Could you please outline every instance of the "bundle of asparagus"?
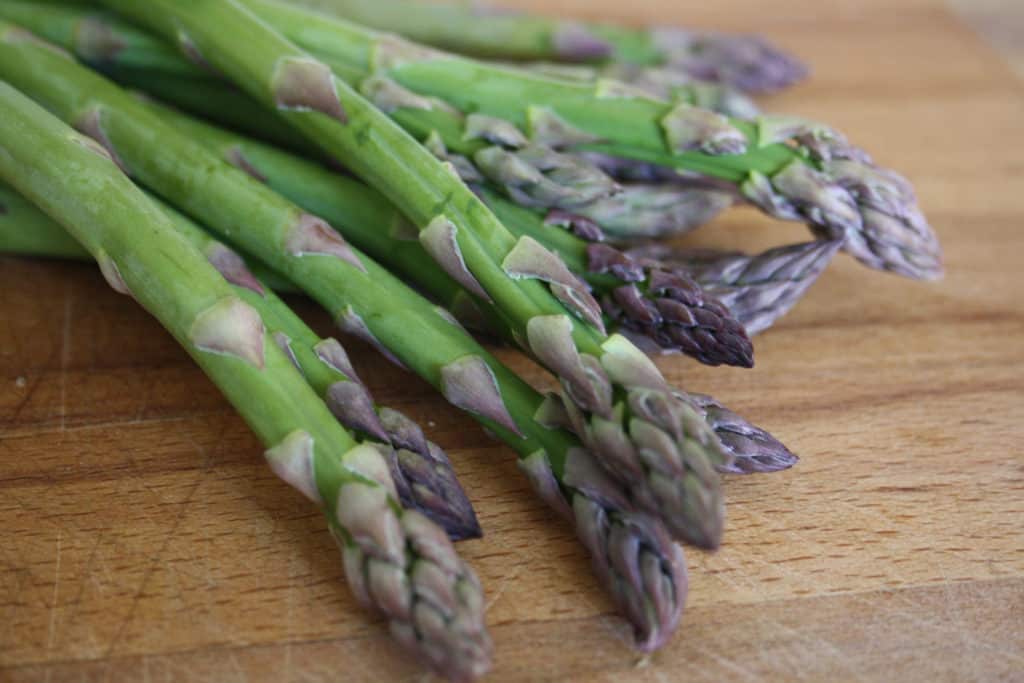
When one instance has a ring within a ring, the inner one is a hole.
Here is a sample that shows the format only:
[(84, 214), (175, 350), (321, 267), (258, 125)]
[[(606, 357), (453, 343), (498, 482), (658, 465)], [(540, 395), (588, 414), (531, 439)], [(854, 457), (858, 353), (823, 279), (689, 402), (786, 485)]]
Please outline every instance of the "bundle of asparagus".
[[(803, 76), (802, 68), (758, 39), (660, 30), (644, 31), (518, 16), (478, 17), (474, 9), (408, 4), (407, 0), (244, 0), (49, 2), (0, 1), (0, 181), (0, 244), (2, 252), (94, 260), (116, 290), (131, 294), (177, 338), (266, 443), (273, 470), (325, 509), (356, 597), (387, 615), (394, 638), (453, 681), (473, 679), (488, 669), (492, 647), (483, 624), (480, 583), (455, 554), (450, 541), (480, 536), (476, 516), (446, 456), (415, 423), (393, 409), (376, 407), (339, 342), (318, 337), (271, 290), (300, 291), (322, 305), (344, 330), (424, 379), (511, 448), (539, 497), (575, 526), (600, 583), (635, 630), (637, 648), (648, 652), (666, 644), (680, 623), (688, 585), (680, 540), (711, 550), (720, 545), (725, 521), (720, 473), (772, 472), (790, 467), (798, 460), (782, 443), (714, 400), (670, 386), (644, 352), (680, 351), (708, 364), (753, 365), (751, 335), (768, 328), (808, 290), (840, 248), (876, 268), (919, 278), (939, 275), (939, 249), (904, 179), (878, 167), (836, 132), (798, 119), (760, 116), (751, 102), (726, 86), (757, 93), (782, 87)], [(691, 249), (648, 240), (690, 231), (737, 201), (756, 205), (777, 218), (805, 220), (821, 240), (752, 254)], [(561, 391), (542, 394), (495, 358), (466, 328), (517, 346), (551, 372)], [(396, 31), (431, 44), (498, 59), (590, 62), (589, 66), (482, 62), (411, 43), (370, 27)], [(227, 126), (216, 127), (159, 104), (153, 96)], [(149, 94), (129, 93), (89, 67)], [(649, 242), (620, 250), (615, 240)]]

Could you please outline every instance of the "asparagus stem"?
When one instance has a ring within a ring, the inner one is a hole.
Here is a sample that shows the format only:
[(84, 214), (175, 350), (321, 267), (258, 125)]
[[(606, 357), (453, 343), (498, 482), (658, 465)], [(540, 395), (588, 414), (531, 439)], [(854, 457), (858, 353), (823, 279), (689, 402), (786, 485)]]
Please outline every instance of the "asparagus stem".
[[(536, 487), (539, 495), (558, 512), (565, 513), (580, 530), (582, 539), (592, 554), (594, 568), (603, 584), (636, 627), (638, 648), (648, 651), (655, 650), (668, 640), (679, 621), (687, 590), (687, 579), (681, 549), (669, 539), (660, 522), (635, 512), (623, 492), (600, 471), (575, 439), (563, 433), (537, 429), (542, 439), (528, 442), (516, 439), (513, 446), (523, 454), (522, 469)], [(91, 260), (91, 255), (48, 217), (8, 188), (0, 184), (0, 202), (10, 210), (0, 214), (0, 252), (14, 252), (21, 243), (21, 234), (30, 230), (35, 234), (28, 253), (45, 256), (67, 256), (81, 260)], [(638, 585), (614, 568), (636, 564), (643, 567), (652, 563), (660, 568), (657, 574), (644, 577)], [(550, 457), (547, 449), (556, 454), (554, 460), (575, 473), (576, 480), (589, 494), (575, 490), (553, 471)], [(668, 583), (668, 591), (662, 591), (653, 581), (663, 574)], [(535, 395), (522, 403), (541, 405), (543, 397)], [(625, 535), (638, 541), (634, 549), (621, 541)], [(533, 391), (520, 384), (518, 389), (526, 393)], [(526, 415), (523, 422), (532, 421), (532, 416)]]
[[(724, 524), (724, 505), (715, 463), (728, 460), (715, 434), (693, 408), (675, 397), (655, 365), (623, 336), (604, 334), (599, 305), (558, 257), (530, 238), (516, 239), (452, 172), (379, 111), (331, 73), (330, 69), (302, 51), (239, 5), (203, 1), (184, 6), (169, 0), (156, 0), (143, 8), (124, 0), (104, 0), (104, 4), (131, 16), (214, 64), (267, 106), (275, 107), (290, 123), (394, 202), (420, 231), (420, 239), (432, 256), (462, 285), (490, 301), (511, 326), (520, 344), (562, 380), (564, 401), (578, 433), (611, 474), (630, 488), (641, 507), (655, 515), (670, 510), (666, 518), (675, 534), (703, 547), (718, 547)], [(479, 395), (499, 397), (489, 383), (475, 361), (466, 361), (448, 370), (457, 374), (463, 401), (479, 402)], [(232, 26), (231, 41), (219, 27)]]
[[(344, 348), (335, 339), (322, 339), (299, 318), (274, 292), (295, 287), (265, 267), (256, 269), (256, 276), (240, 256), (170, 207), (162, 205), (174, 227), (202, 252), (232, 285), (237, 296), (259, 312), (269, 333), (299, 368), (311, 386), (345, 427), (393, 447), (381, 450), (387, 459), (403, 507), (418, 510), (443, 527), (454, 541), (480, 537), (482, 533), (471, 503), (456, 477), (448, 457), (438, 445), (428, 440), (417, 424), (395, 409), (373, 405), (372, 397), (351, 366)], [(0, 183), (0, 252), (92, 261), (91, 255), (64, 230), (14, 191)]]
[(807, 69), (795, 59), (755, 36), (732, 35), (661, 28), (645, 29), (550, 19), (542, 16), (508, 13), (476, 4), (432, 4), (399, 0), (299, 0), (299, 4), (330, 13), (380, 30), (396, 32), (418, 41), (462, 53), (513, 60), (543, 60), (590, 63), (617, 62), (626, 65), (659, 66), (682, 75), (719, 81), (747, 91), (763, 93), (782, 89), (802, 79)]
[[(516, 236), (530, 236), (562, 256), (571, 270), (584, 276), (604, 300), (606, 313), (622, 328), (651, 335), (651, 342), (667, 350), (681, 350), (709, 364), (752, 365), (752, 348), (744, 330), (717, 302), (701, 293), (698, 286), (684, 276), (666, 273), (657, 268), (644, 268), (610, 247), (592, 247), (561, 229), (543, 224), (537, 214), (515, 206), (492, 193), (477, 187), (477, 192)], [(444, 271), (430, 261), (419, 242), (397, 242), (393, 236), (411, 229), (383, 198), (359, 183), (337, 178), (324, 169), (237, 136), (194, 121), (163, 108), (157, 109), (164, 119), (195, 140), (199, 140), (301, 206), (327, 219), (357, 246), (404, 276), (447, 307), (462, 311), (471, 321), (485, 315), (482, 327), (500, 331), (504, 326), (500, 318), (487, 315), (488, 307), (478, 305)], [(631, 319), (615, 297), (632, 304), (631, 292), (651, 300), (640, 303), (640, 314)], [(389, 225), (389, 231), (381, 231), (374, 226)], [(587, 264), (599, 264), (599, 272)]]
[(334, 314), (339, 323), (410, 367), (515, 449), (545, 500), (563, 510), (570, 509), (602, 582), (634, 625), (640, 648), (653, 649), (666, 641), (678, 624), (685, 599), (686, 585), (680, 548), (669, 541), (659, 522), (638, 512), (625, 491), (611, 480), (574, 436), (552, 424), (544, 426), (533, 417), (557, 413), (558, 404), (546, 400), (491, 355), (440, 311), (348, 245), (330, 228), (164, 123), (136, 100), (101, 78), (35, 44), (6, 42), (0, 30), (0, 75), (16, 80), (63, 117), (76, 120), (82, 108), (102, 111), (103, 137), (135, 177), (204, 222), (210, 228), (235, 241), (283, 273)]
[[(439, 292), (442, 297), (469, 304), (469, 295), (452, 283), (442, 271), (436, 270), (417, 243), (396, 241), (391, 235), (401, 233), (402, 219), (386, 201), (372, 190), (349, 178), (332, 173), (322, 167), (238, 135), (197, 121), (151, 102), (150, 108), (189, 139), (199, 142), (262, 180), (270, 187), (304, 208), (326, 218), (348, 239), (375, 258), (387, 263), (425, 290)], [(722, 471), (760, 471), (758, 462), (767, 462), (782, 448), (778, 441), (759, 428), (742, 421), (745, 431), (766, 434), (761, 443), (767, 444), (765, 452), (749, 446), (741, 449), (733, 448), (737, 456), (751, 461)], [(542, 226), (539, 231), (552, 236), (552, 247), (568, 255), (567, 262), (574, 266), (571, 238), (561, 231)], [(500, 318), (489, 318), (488, 323), (501, 334), (509, 335)], [(737, 430), (730, 428), (719, 432), (724, 444)], [(435, 271), (435, 279), (423, 278), (421, 272)], [(711, 421), (716, 431), (726, 424), (722, 421)], [(732, 414), (731, 426), (742, 420)], [(380, 225), (393, 226), (388, 230), (379, 230)], [(394, 253), (404, 253), (402, 258), (394, 259)], [(440, 282), (447, 279), (448, 286)]]
[[(440, 103), (483, 116), (506, 138), (517, 128), (535, 143), (540, 135), (550, 147), (560, 139), (564, 147), (669, 167), (715, 179), (775, 218), (808, 222), (814, 232), (829, 239), (845, 239), (844, 249), (867, 266), (914, 278), (933, 279), (942, 275), (941, 250), (905, 178), (875, 165), (864, 152), (850, 145), (839, 133), (824, 126), (793, 118), (766, 116), (749, 122), (712, 116), (685, 103), (674, 105), (641, 97), (611, 81), (595, 85), (576, 84), (433, 52), (321, 15), (266, 0), (245, 0), (352, 83), (373, 85), (379, 95), (381, 82), (391, 84), (384, 92), (400, 91), (387, 105), (393, 118), (422, 139), (433, 130), (452, 146), (465, 129)], [(506, 155), (491, 154), (499, 159), (501, 169), (515, 168), (514, 183), (536, 183), (557, 175), (576, 177), (580, 167), (560, 157), (557, 168), (577, 169), (538, 178)], [(475, 149), (480, 139), (463, 141)]]
[[(218, 386), (268, 447), (267, 457), (276, 472), (322, 506), (343, 553), (349, 584), (361, 601), (384, 611), (398, 640), (454, 680), (469, 680), (489, 667), (490, 642), (483, 625), (483, 603), (477, 578), (458, 557), (444, 532), (421, 514), (401, 508), (383, 456), (375, 446), (360, 446), (337, 423), (265, 329), (258, 312), (242, 301), (201, 253), (172, 227), (168, 217), (126, 179), (113, 157), (102, 145), (73, 131), (9, 85), (0, 82), (0, 177), (61, 223), (90, 251), (114, 289), (132, 296), (164, 325)], [(0, 38), (5, 46), (33, 39), (23, 32), (4, 25)], [(425, 582), (424, 565), (433, 568)]]

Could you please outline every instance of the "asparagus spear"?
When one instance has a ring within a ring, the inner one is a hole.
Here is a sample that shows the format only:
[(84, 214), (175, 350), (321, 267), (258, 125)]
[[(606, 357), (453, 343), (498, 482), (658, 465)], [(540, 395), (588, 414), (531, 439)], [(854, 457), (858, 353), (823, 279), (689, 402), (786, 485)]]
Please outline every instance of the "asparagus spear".
[(693, 77), (719, 81), (750, 92), (764, 93), (780, 90), (802, 79), (807, 69), (796, 59), (778, 50), (759, 37), (665, 28), (640, 29), (611, 25), (556, 20), (538, 16), (510, 13), (474, 3), (444, 4), (421, 3), (408, 0), (298, 0), (299, 4), (331, 13), (380, 30), (397, 32), (415, 40), (466, 54), (517, 60), (544, 60), (588, 63), (617, 62), (627, 65), (658, 66)]
[[(401, 233), (402, 219), (387, 202), (373, 191), (350, 178), (334, 174), (313, 163), (292, 156), (241, 136), (200, 122), (151, 102), (151, 110), (190, 139), (200, 142), (304, 208), (328, 219), (352, 243), (409, 278), (425, 291), (464, 310), (469, 296), (428, 260), (417, 242), (396, 242), (391, 234)], [(704, 414), (734, 457), (743, 460), (720, 470), (730, 473), (772, 472), (792, 466), (797, 460), (776, 438), (716, 403), (717, 413), (705, 410), (714, 399), (694, 394), (684, 398)], [(501, 319), (492, 319), (488, 322), (501, 334)], [(377, 229), (381, 225), (393, 226), (388, 232)], [(3, 234), (0, 224), (0, 246)]]
[[(398, 641), (453, 680), (469, 680), (489, 668), (490, 642), (483, 625), (483, 603), (477, 578), (458, 557), (443, 531), (419, 513), (401, 508), (385, 461), (377, 447), (359, 445), (338, 424), (268, 334), (257, 311), (241, 300), (205, 258), (171, 226), (168, 218), (129, 182), (104, 147), (68, 128), (8, 84), (0, 82), (0, 176), (61, 223), (88, 249), (115, 290), (131, 295), (166, 327), (219, 387), (266, 445), (268, 461), (279, 475), (322, 506), (343, 553), (349, 584), (362, 602), (383, 610)], [(28, 40), (28, 35), (3, 27), (4, 43)]]
[[(237, 4), (198, 2), (186, 6), (162, 0), (148, 4), (144, 11), (133, 3), (105, 0), (104, 4), (125, 13), (198, 52), (268, 106), (276, 107), (287, 120), (391, 199), (415, 225), (426, 249), (459, 283), (489, 301), (512, 328), (518, 341), (562, 381), (564, 402), (577, 431), (611, 474), (628, 486), (641, 508), (666, 516), (674, 533), (706, 548), (720, 544), (724, 518), (721, 487), (713, 464), (728, 458), (712, 430), (690, 406), (674, 397), (657, 367), (624, 336), (604, 334), (599, 305), (558, 257), (530, 238), (516, 239), (448, 168), (318, 62)], [(233, 39), (227, 41), (219, 26), (232, 25)]]
[(404, 286), (346, 243), (325, 223), (301, 211), (241, 171), (224, 162), (159, 121), (140, 104), (105, 81), (34, 44), (8, 42), (9, 29), (0, 31), (0, 74), (17, 79), (62, 116), (82, 121), (81, 112), (100, 112), (102, 138), (137, 178), (157, 189), (211, 227), (243, 244), (289, 277), (327, 308), (344, 328), (370, 342), (414, 370), (515, 449), (544, 498), (564, 510), (570, 508), (600, 578), (635, 627), (641, 648), (655, 648), (666, 640), (679, 622), (686, 589), (681, 550), (669, 541), (659, 522), (636, 511), (627, 490), (612, 482), (576, 438), (544, 419), (557, 409), (496, 360), (441, 311)]
[(428, 49), (272, 0), (240, 0), (300, 45), (338, 62), (363, 66), (380, 79), (389, 79), (416, 96), (437, 98), (458, 109), (491, 116), (495, 127), (507, 132), (509, 124), (554, 147), (595, 151), (695, 172), (729, 182), (752, 203), (777, 219), (806, 221), (817, 235), (845, 239), (844, 249), (870, 267), (920, 279), (938, 278), (942, 273), (940, 245), (919, 208), (911, 185), (896, 173), (876, 166), (868, 155), (829, 127), (790, 117), (764, 116), (752, 121), (729, 119), (686, 104), (671, 104), (622, 91), (619, 87), (583, 85), (493, 66)]
[(789, 311), (819, 277), (840, 247), (840, 241), (817, 241), (775, 248), (759, 254), (750, 255), (737, 252), (674, 248), (664, 245), (646, 245), (627, 252), (642, 262), (650, 261), (661, 266), (688, 274), (725, 304), (751, 335), (764, 331)]

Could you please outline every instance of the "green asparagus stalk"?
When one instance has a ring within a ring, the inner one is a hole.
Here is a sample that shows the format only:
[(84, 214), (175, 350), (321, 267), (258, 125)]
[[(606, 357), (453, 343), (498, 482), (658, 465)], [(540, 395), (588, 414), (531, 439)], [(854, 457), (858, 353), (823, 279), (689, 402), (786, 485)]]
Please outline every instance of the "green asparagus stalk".
[[(150, 26), (166, 37), (188, 45), (267, 106), (274, 107), (293, 125), (394, 202), (420, 231), (420, 240), (435, 259), (463, 286), (489, 301), (512, 328), (520, 344), (562, 381), (564, 402), (582, 439), (612, 474), (628, 487), (640, 506), (654, 514), (665, 514), (675, 534), (705, 548), (720, 544), (724, 518), (721, 486), (714, 465), (729, 459), (713, 431), (693, 408), (675, 397), (656, 366), (625, 337), (605, 335), (598, 303), (557, 256), (530, 238), (516, 239), (453, 173), (389, 119), (331, 73), (330, 69), (299, 49), (235, 2), (195, 2), (185, 6), (165, 0), (149, 3), (145, 9), (123, 0), (104, 0), (104, 4)], [(227, 41), (221, 27), (231, 25), (233, 38)]]
[(845, 239), (844, 249), (870, 267), (916, 278), (931, 279), (942, 275), (939, 242), (921, 212), (910, 184), (903, 177), (875, 165), (868, 155), (829, 127), (790, 117), (766, 116), (750, 121), (730, 119), (684, 103), (673, 104), (644, 97), (608, 84), (584, 85), (493, 66), (432, 50), (272, 0), (240, 0), (285, 34), (320, 57), (359, 66), (417, 96), (439, 99), (460, 110), (491, 117), (491, 131), (515, 129), (530, 139), (542, 139), (550, 147), (601, 152), (698, 173), (730, 182), (741, 195), (775, 218), (806, 221), (817, 235)]
[[(0, 252), (7, 254), (92, 262), (92, 255), (59, 225), (13, 189), (0, 182)], [(246, 265), (263, 287), (279, 293), (291, 294), (296, 292), (295, 286), (280, 275), (257, 262)]]
[[(452, 680), (470, 680), (489, 667), (490, 642), (483, 625), (483, 603), (477, 578), (458, 557), (444, 532), (420, 513), (401, 508), (384, 459), (377, 447), (358, 445), (331, 415), (269, 335), (257, 311), (240, 299), (202, 254), (174, 229), (166, 215), (131, 184), (102, 145), (71, 130), (9, 85), (0, 82), (0, 176), (64, 226), (88, 249), (115, 290), (130, 295), (151, 312), (191, 355), (268, 446), (267, 459), (277, 473), (322, 507), (342, 551), (350, 585), (360, 601), (383, 610), (397, 639)], [(4, 44), (37, 40), (24, 32), (3, 27)]]
[(408, 0), (298, 0), (298, 4), (331, 13), (380, 30), (399, 33), (417, 41), (465, 54), (515, 60), (541, 60), (645, 66), (660, 66), (687, 77), (718, 81), (750, 92), (765, 93), (780, 90), (802, 79), (807, 70), (799, 61), (775, 48), (759, 37), (683, 30), (663, 27), (646, 29), (551, 19), (539, 16), (512, 13), (471, 2), (452, 4), (425, 3)]
[(628, 490), (613, 481), (577, 439), (554, 423), (559, 404), (545, 399), (490, 355), (443, 312), (408, 289), (365, 256), (350, 248), (327, 224), (291, 204), (247, 175), (161, 122), (141, 104), (106, 81), (35, 44), (9, 41), (11, 30), (0, 31), (0, 75), (14, 79), (68, 120), (102, 119), (98, 134), (135, 176), (220, 233), (247, 248), (294, 281), (332, 313), (344, 329), (374, 344), (419, 374), (456, 405), (468, 411), (520, 455), (523, 467), (545, 499), (563, 511), (570, 511), (600, 580), (633, 624), (641, 649), (653, 649), (664, 643), (678, 625), (686, 594), (686, 579), (681, 552), (656, 519), (636, 511)]
[[(704, 224), (733, 202), (725, 193), (676, 186), (646, 187), (637, 183), (622, 187), (586, 159), (563, 154), (536, 140), (531, 142), (510, 126), (494, 133), (496, 123), (487, 117), (466, 115), (445, 105), (409, 93), (393, 82), (373, 76), (360, 66), (328, 54), (321, 56), (339, 77), (361, 90), (421, 142), (431, 142), (434, 152), (453, 162), (468, 183), (485, 178), (517, 202), (534, 207), (571, 211), (597, 223), (608, 235), (625, 239), (639, 239), (676, 234)], [(198, 68), (181, 57), (177, 70), (173, 68), (173, 55), (166, 46), (144, 32), (116, 18), (79, 6), (58, 4), (45, 6), (22, 0), (0, 1), (0, 15), (41, 33), (118, 79), (194, 109), (198, 106), (217, 121), (281, 143), (280, 126), (266, 120), (266, 115), (251, 117), (239, 114), (247, 110), (236, 93), (227, 93), (214, 77), (196, 78)], [(706, 88), (680, 85), (676, 94), (683, 101), (703, 100)], [(117, 50), (119, 43), (134, 45), (132, 50)], [(309, 154), (303, 146), (289, 143), (294, 149)], [(147, 45), (152, 55), (138, 54)], [(265, 111), (250, 104), (248, 109)]]

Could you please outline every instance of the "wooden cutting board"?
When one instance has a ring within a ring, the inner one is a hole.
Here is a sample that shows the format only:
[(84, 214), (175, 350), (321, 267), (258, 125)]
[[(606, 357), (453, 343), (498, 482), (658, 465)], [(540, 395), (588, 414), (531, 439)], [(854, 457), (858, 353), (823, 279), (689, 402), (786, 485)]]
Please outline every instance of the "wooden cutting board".
[[(843, 256), (791, 317), (758, 340), (756, 370), (708, 369), (680, 358), (660, 362), (673, 383), (712, 394), (780, 436), (804, 458), (787, 474), (728, 479), (729, 517), (726, 545), (715, 555), (689, 551), (692, 589), (684, 625), (672, 645), (645, 661), (628, 649), (628, 633), (590, 575), (585, 555), (568, 530), (530, 496), (510, 454), (422, 384), (353, 344), (356, 363), (378, 397), (420, 419), (454, 458), (488, 535), (460, 548), (483, 578), (497, 658), (492, 681), (949, 680), (1023, 680), (1024, 676), (1024, 281), (1024, 87), (1004, 61), (961, 20), (933, 0), (808, 0), (690, 2), (576, 0), (556, 3), (565, 14), (765, 32), (815, 65), (815, 79), (765, 106), (831, 122), (913, 180), (947, 251), (948, 277), (939, 284), (915, 283), (869, 271)], [(356, 606), (343, 585), (341, 564), (319, 514), (265, 468), (257, 441), (198, 370), (142, 310), (108, 289), (92, 267), (0, 257), (0, 680), (418, 681), (422, 674), (390, 643), (383, 624)], [(802, 227), (772, 223), (748, 211), (735, 211), (691, 241), (755, 249), (804, 239)], [(301, 301), (297, 308), (326, 333), (327, 319)], [(501, 357), (536, 380), (537, 374), (510, 352)], [(549, 1), (519, 2), (551, 10)]]

